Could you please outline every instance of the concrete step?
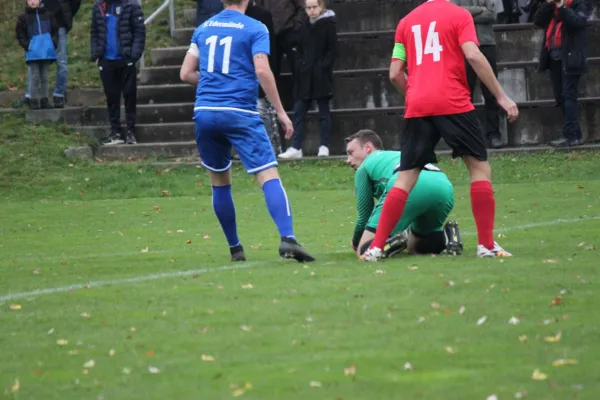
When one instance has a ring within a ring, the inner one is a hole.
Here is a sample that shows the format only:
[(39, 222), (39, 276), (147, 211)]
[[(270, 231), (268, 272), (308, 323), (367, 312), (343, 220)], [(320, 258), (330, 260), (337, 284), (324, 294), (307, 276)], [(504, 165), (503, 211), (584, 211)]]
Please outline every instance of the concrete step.
[(156, 157), (173, 158), (199, 158), (195, 141), (182, 141), (180, 142), (154, 143), (143, 143), (135, 145), (123, 145), (101, 146), (95, 150), (95, 157), (104, 160), (132, 160), (140, 158)]
[[(374, 129), (383, 137), (387, 148), (395, 146), (396, 135), (403, 131), (404, 122), (402, 116), (404, 111), (404, 107), (389, 107), (376, 109), (345, 109), (332, 111), (332, 129), (330, 147), (332, 154), (344, 154), (343, 138), (362, 128)], [(501, 126), (505, 139), (510, 146), (539, 145), (544, 144), (561, 136), (562, 116), (554, 106), (554, 101), (519, 102), (521, 116), (516, 123)], [(179, 108), (186, 108), (190, 114), (185, 119), (168, 123), (154, 123), (143, 118), (138, 118), (139, 122), (136, 133), (139, 143), (178, 141), (194, 141), (194, 124), (191, 119), (192, 103), (175, 105)], [(28, 120), (38, 122), (50, 119), (48, 115), (55, 114), (54, 121), (65, 121), (74, 125), (80, 125), (80, 129), (101, 138), (107, 131), (107, 120), (91, 119), (89, 115), (107, 115), (104, 108), (90, 111), (77, 108), (67, 108), (62, 110), (28, 111), (27, 116)], [(589, 141), (600, 139), (600, 97), (580, 99), (581, 105), (580, 121), (584, 136)], [(316, 112), (309, 112), (306, 129), (307, 133), (303, 148), (306, 154), (316, 154), (319, 145), (318, 134), (318, 116)], [(169, 113), (169, 108), (153, 106), (165, 114)], [(482, 118), (482, 104), (476, 104), (479, 113)], [(179, 111), (174, 112), (179, 116)]]
[[(337, 55), (336, 68), (345, 70), (389, 67), (394, 41), (394, 30), (354, 32), (339, 33)], [(534, 60), (538, 59), (544, 36), (543, 30), (536, 28), (531, 24), (511, 24), (507, 25), (495, 25), (499, 61), (505, 62)], [(181, 65), (194, 28), (175, 29), (174, 38), (183, 46), (151, 50), (152, 65), (156, 66), (173, 65)], [(590, 21), (589, 34), (589, 57), (600, 57), (600, 21)], [(287, 63), (283, 63), (285, 68)]]
[[(334, 72), (334, 94), (331, 107), (338, 109), (351, 108), (372, 108), (401, 106), (404, 102), (403, 98), (389, 81), (387, 68), (376, 69), (341, 71)], [(157, 85), (139, 86), (138, 104), (180, 102), (193, 102), (195, 98), (195, 88), (189, 85), (179, 83), (179, 67), (167, 66), (143, 68), (140, 72), (140, 83)], [(547, 73), (538, 73), (535, 62), (520, 62), (516, 63), (499, 63), (499, 79), (509, 96), (516, 101), (544, 100), (553, 98), (552, 86)], [(589, 59), (590, 73), (583, 76), (580, 86), (580, 94), (583, 98), (600, 96), (600, 57)], [(279, 91), (286, 109), (293, 110), (293, 81), (290, 73), (281, 76)], [(480, 86), (477, 84), (475, 97), (476, 101), (483, 101)]]
[[(336, 20), (338, 32), (346, 32), (386, 30), (391, 30), (395, 29), (400, 19), (414, 8), (420, 4), (423, 0), (380, 0), (358, 1), (341, 1), (331, 0), (327, 2), (327, 8), (333, 10), (336, 14)], [(196, 8), (184, 9), (184, 23), (186, 27), (196, 27)]]

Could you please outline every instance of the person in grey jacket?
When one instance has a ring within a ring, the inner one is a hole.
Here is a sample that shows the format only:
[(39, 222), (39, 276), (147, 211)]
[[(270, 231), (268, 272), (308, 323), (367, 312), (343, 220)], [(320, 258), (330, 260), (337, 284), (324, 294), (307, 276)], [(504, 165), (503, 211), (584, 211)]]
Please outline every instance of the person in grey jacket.
[[(489, 62), (496, 76), (498, 76), (496, 42), (493, 26), (496, 22), (497, 13), (495, 0), (452, 0), (453, 3), (465, 9), (470, 12), (474, 20), (481, 51)], [(486, 135), (489, 145), (493, 148), (500, 148), (504, 145), (501, 138), (499, 127), (500, 119), (500, 109), (494, 96), (483, 83), (479, 83), (481, 88), (485, 103), (485, 129)], [(477, 79), (477, 75), (471, 66), (468, 62), (466, 63), (468, 84), (471, 92), (471, 99), (473, 102), (473, 96)]]

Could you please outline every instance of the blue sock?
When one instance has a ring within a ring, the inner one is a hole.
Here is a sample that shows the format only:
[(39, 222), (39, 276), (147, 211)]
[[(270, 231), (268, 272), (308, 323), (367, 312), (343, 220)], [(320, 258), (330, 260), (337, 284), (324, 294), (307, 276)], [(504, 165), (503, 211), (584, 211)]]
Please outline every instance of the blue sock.
[(212, 186), (212, 202), (214, 211), (221, 225), (230, 247), (236, 246), (240, 244), (237, 232), (236, 217), (236, 212), (231, 191), (231, 185), (225, 186)]
[(264, 183), (263, 188), (265, 199), (269, 212), (279, 231), (281, 237), (295, 238), (292, 225), (292, 216), (290, 204), (280, 179), (273, 179)]

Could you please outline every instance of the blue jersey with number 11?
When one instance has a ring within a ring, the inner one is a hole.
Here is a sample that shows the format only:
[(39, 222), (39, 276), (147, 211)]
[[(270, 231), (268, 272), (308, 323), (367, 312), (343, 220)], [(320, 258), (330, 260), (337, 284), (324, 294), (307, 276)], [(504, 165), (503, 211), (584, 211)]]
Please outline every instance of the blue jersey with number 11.
[(258, 82), (255, 71), (253, 57), (260, 52), (269, 55), (270, 45), (268, 31), (264, 24), (239, 12), (231, 10), (224, 10), (201, 25), (194, 32), (188, 52), (199, 57), (200, 73), (200, 78), (196, 93), (195, 110), (208, 109), (225, 109), (247, 111), (256, 111), (258, 91)]

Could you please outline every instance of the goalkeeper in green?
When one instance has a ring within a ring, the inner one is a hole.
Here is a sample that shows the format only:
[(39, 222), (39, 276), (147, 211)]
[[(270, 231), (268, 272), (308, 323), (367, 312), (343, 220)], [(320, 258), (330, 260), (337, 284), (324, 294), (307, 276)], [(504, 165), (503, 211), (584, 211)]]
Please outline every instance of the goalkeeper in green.
[[(444, 251), (453, 254), (461, 254), (463, 246), (457, 224), (454, 220), (444, 224), (454, 205), (454, 194), (453, 187), (448, 178), (439, 168), (429, 164), (424, 167), (415, 187), (408, 198), (404, 214), (387, 241), (384, 251), (384, 257), (389, 257), (406, 249), (413, 254), (438, 254)], [(359, 257), (369, 246), (375, 235), (386, 194), (395, 182), (401, 155), (400, 151), (385, 151), (379, 136), (373, 130), (361, 130), (346, 138), (347, 163), (355, 170), (355, 186), (358, 214), (351, 244)]]

